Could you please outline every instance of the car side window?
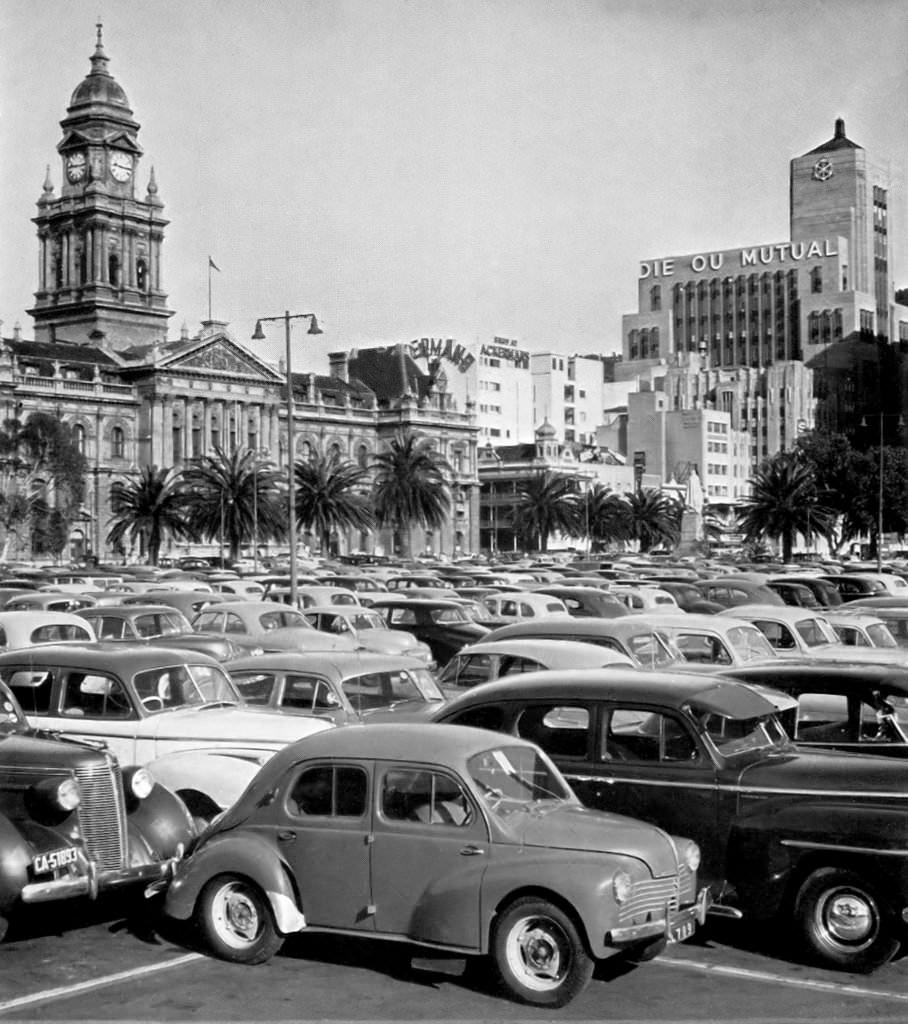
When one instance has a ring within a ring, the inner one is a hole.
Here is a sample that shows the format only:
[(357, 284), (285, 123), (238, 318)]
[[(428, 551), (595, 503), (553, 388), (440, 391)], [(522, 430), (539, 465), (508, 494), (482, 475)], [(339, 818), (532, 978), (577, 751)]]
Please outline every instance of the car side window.
[(753, 622), (765, 635), (773, 648), (780, 650), (791, 650), (797, 647), (795, 639), (791, 632), (782, 623), (760, 620)]
[(47, 715), (50, 711), (53, 682), (53, 675), (52, 671), (32, 670), (25, 668), (11, 666), (3, 669), (0, 676), (14, 694), (26, 715)]
[(51, 643), (59, 641), (76, 641), (87, 642), (91, 641), (91, 636), (88, 631), (76, 625), (64, 624), (49, 624), (33, 630), (30, 636), (31, 643)]
[(246, 630), (243, 620), (237, 615), (230, 613), (226, 613), (222, 632), (234, 634), (245, 634)]
[(361, 818), (366, 814), (368, 805), (367, 799), (368, 783), (366, 772), (358, 767), (346, 765), (320, 765), (304, 769), (291, 787), (288, 799), (288, 807), (291, 813), (305, 817), (344, 817)]
[(255, 705), (267, 705), (276, 684), (276, 677), (274, 673), (264, 672), (256, 672), (252, 673), (231, 675), (232, 680), (247, 703)]
[(690, 662), (712, 664), (732, 664), (732, 658), (722, 642), (719, 638), (698, 634), (675, 634), (674, 639), (677, 645), (681, 650), (686, 660)]
[(223, 619), (222, 613), (210, 612), (199, 614), (193, 621), (193, 629), (201, 631), (209, 630), (212, 631), (222, 631), (221, 626)]
[(68, 717), (81, 717), (97, 719), (122, 719), (135, 717), (129, 697), (122, 683), (118, 680), (105, 675), (70, 672), (65, 679), (63, 689), (63, 701), (62, 714)]
[(97, 635), (100, 640), (118, 640), (123, 639), (127, 636), (126, 627), (126, 621), (121, 618), (113, 616), (104, 616), (88, 620), (95, 626)]
[(691, 763), (699, 759), (698, 749), (690, 732), (682, 722), (671, 715), (634, 708), (616, 708), (607, 716), (601, 750), (602, 760), (637, 761), (652, 763), (679, 762)]
[(280, 706), (304, 710), (321, 710), (339, 707), (340, 703), (324, 680), (313, 676), (299, 675), (287, 675), (285, 682), (284, 691)]
[(444, 670), (439, 678), (440, 682), (445, 685), (466, 688), (488, 681), (492, 678), (492, 657), (487, 654), (478, 654), (474, 655), (463, 655), (455, 657)]
[(528, 707), (519, 716), (517, 722), (517, 734), (523, 738), (535, 743), (554, 758), (585, 758), (588, 753), (591, 716), (587, 708), (577, 705), (568, 705), (547, 703)]
[(487, 705), (467, 709), (448, 721), (452, 724), (485, 729), (497, 732), (503, 731), (505, 722), (505, 713), (502, 707), (494, 705)]
[(389, 620), (392, 624), (405, 625), (411, 625), (416, 624), (416, 616), (415, 612), (409, 609), (391, 609)]
[[(858, 737), (856, 729), (849, 719), (849, 699), (843, 694), (815, 693), (800, 693), (798, 697), (798, 715), (795, 739), (799, 742), (832, 743), (838, 741), (857, 741)], [(872, 723), (875, 731), (876, 724), (875, 716)]]
[(387, 772), (383, 781), (381, 797), (381, 813), (386, 820), (396, 822), (412, 822), (447, 828), (458, 828), (470, 824), (473, 819), (472, 807), (465, 793), (458, 783), (442, 773), (415, 769), (394, 769)]
[(500, 677), (514, 674), (519, 674), (544, 670), (546, 666), (534, 660), (517, 656), (503, 656), (500, 661), (499, 674)]

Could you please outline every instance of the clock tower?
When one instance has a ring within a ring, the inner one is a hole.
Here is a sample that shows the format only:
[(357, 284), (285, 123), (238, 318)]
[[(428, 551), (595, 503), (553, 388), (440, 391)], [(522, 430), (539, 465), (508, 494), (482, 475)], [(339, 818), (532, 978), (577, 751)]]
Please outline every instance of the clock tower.
[(49, 169), (35, 219), (40, 246), (39, 283), (30, 315), (34, 318), (36, 341), (96, 342), (101, 331), (115, 350), (165, 340), (170, 315), (162, 288), (161, 251), (166, 224), (152, 168), (144, 199), (136, 198), (136, 179), (142, 151), (137, 138), (139, 129), (124, 91), (110, 74), (99, 23), (90, 72), (74, 92), (61, 127), (64, 133), (57, 147), (62, 163), (62, 194), (55, 196)]

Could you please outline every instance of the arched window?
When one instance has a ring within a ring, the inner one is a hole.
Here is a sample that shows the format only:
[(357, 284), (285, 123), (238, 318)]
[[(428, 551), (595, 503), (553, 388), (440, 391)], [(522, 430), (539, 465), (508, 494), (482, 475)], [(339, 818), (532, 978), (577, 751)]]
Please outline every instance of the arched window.
[(111, 457), (117, 459), (123, 458), (125, 454), (125, 434), (123, 429), (116, 425), (111, 431), (110, 439), (111, 449)]
[(145, 259), (140, 257), (136, 263), (136, 274), (137, 286), (140, 291), (146, 291), (148, 282), (148, 269)]
[(86, 433), (85, 428), (82, 424), (78, 423), (73, 426), (73, 441), (77, 450), (81, 455), (85, 455), (85, 449)]
[(357, 463), (360, 468), (364, 469), (368, 468), (369, 456), (369, 452), (367, 447), (365, 444), (361, 444), (357, 450)]
[(297, 458), (303, 462), (308, 462), (312, 461), (314, 453), (313, 448), (310, 442), (301, 438), (297, 443)]
[(87, 284), (87, 262), (85, 249), (79, 251), (78, 259), (79, 265), (79, 279), (81, 284)]
[(211, 411), (210, 429), (211, 445), (212, 449), (219, 448), (221, 444), (221, 440), (220, 419), (217, 411)]
[(114, 287), (119, 287), (120, 283), (120, 263), (119, 256), (115, 253), (111, 253), (108, 258), (108, 275), (109, 283)]
[(329, 458), (340, 461), (342, 457), (342, 453), (341, 444), (335, 442), (330, 445), (327, 453)]

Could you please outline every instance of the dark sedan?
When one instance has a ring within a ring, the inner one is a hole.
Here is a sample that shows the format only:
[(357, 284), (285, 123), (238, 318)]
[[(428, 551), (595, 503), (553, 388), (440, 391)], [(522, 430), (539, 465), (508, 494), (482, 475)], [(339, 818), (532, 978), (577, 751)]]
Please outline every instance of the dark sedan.
[(574, 617), (613, 618), (623, 617), (632, 614), (615, 595), (605, 590), (583, 586), (547, 584), (533, 587), (531, 591), (559, 598), (565, 605), (570, 615)]
[(372, 606), (385, 620), (389, 628), (408, 631), (429, 646), (437, 663), (444, 664), (465, 645), (476, 642), (489, 634), (489, 630), (472, 619), (466, 610), (454, 600), (398, 597), (390, 596), (376, 598)]

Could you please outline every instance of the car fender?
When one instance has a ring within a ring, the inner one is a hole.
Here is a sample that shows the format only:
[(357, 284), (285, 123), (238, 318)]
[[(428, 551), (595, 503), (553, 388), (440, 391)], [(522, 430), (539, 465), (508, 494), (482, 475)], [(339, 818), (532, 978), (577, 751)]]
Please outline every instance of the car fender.
[(894, 903), (904, 904), (908, 896), (904, 881), (908, 875), (908, 844), (904, 808), (870, 803), (862, 807), (851, 802), (813, 801), (806, 800), (781, 806), (775, 801), (759, 804), (754, 813), (741, 815), (732, 825), (726, 856), (727, 875), (741, 902), (758, 917), (770, 917), (781, 908), (794, 878), (799, 877), (803, 864), (864, 864)]
[[(156, 780), (182, 798), (193, 814), (209, 818), (215, 810), (223, 810), (235, 802), (271, 754), (267, 751), (231, 751), (225, 747), (177, 752), (163, 756), (147, 765)], [(206, 815), (205, 808), (197, 805), (194, 794), (206, 799), (213, 806)]]
[(257, 885), (267, 897), (271, 906), (278, 931), (286, 935), (304, 929), (306, 924), (285, 865), (268, 842), (256, 834), (227, 834), (218, 835), (176, 867), (175, 873), (165, 898), (165, 914), (184, 921), (192, 916), (203, 888), (211, 879), (224, 874), (244, 876)]
[(140, 800), (127, 795), (127, 808), (131, 855), (129, 863), (138, 863), (134, 858), (143, 847), (151, 854), (149, 862), (158, 862), (177, 855), (181, 845), (185, 849), (196, 834), (196, 828), (186, 804), (171, 790), (158, 783), (147, 797)]
[(20, 893), (28, 880), (28, 869), (31, 857), (28, 843), (17, 827), (5, 816), (0, 815), (0, 914), (6, 914), (18, 898)]

